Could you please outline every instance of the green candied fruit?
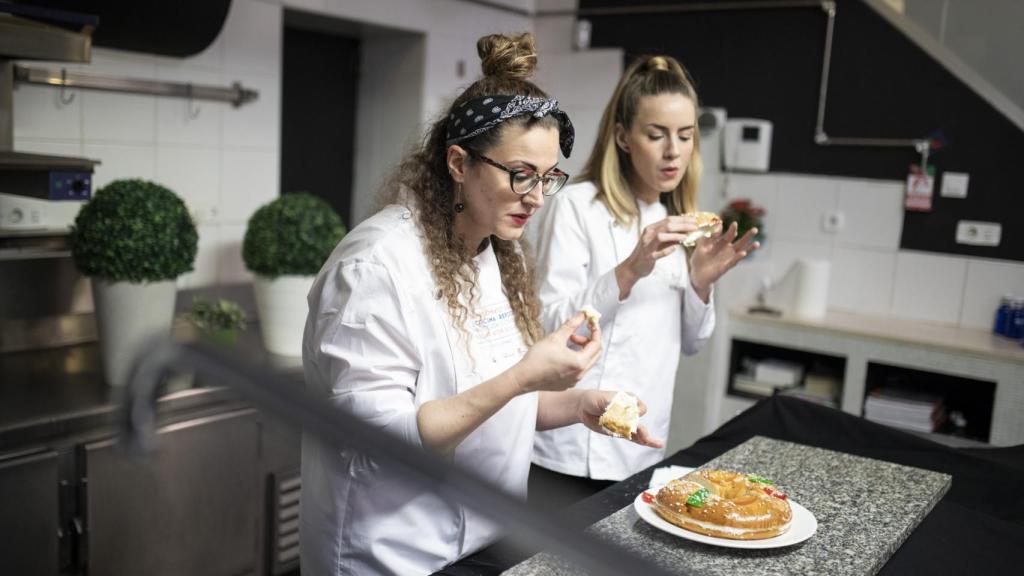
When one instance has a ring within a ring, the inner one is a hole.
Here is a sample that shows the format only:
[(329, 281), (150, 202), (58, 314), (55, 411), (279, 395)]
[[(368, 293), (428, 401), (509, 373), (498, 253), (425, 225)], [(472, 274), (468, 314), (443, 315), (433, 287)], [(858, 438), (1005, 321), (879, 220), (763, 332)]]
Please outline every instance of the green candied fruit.
[(705, 488), (700, 488), (688, 497), (686, 503), (687, 505), (699, 508), (703, 506), (709, 494), (708, 490)]
[(748, 480), (752, 482), (759, 483), (770, 485), (775, 485), (772, 481), (766, 478), (760, 476), (754, 475), (750, 475), (752, 476), (748, 476)]

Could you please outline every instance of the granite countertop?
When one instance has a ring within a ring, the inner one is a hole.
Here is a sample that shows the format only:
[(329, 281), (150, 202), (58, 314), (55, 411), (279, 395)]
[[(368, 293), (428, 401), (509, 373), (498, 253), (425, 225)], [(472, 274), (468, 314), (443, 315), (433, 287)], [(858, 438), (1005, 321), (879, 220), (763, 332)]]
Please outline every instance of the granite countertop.
[[(697, 543), (659, 530), (640, 519), (631, 504), (588, 528), (590, 532), (657, 563), (671, 572), (707, 575), (734, 576), (772, 574), (870, 575), (877, 572), (950, 488), (951, 476), (944, 474), (793, 443), (757, 436), (700, 467), (738, 470), (770, 477), (796, 501), (812, 512), (818, 521), (817, 532), (805, 542), (784, 548), (761, 550), (748, 550), (719, 547)], [(575, 575), (583, 573), (553, 554), (542, 553), (506, 571), (508, 576)]]
[(730, 309), (730, 317), (747, 322), (814, 330), (886, 340), (899, 343), (921, 345), (944, 351), (973, 354), (981, 357), (1024, 364), (1024, 347), (1020, 343), (994, 334), (989, 331), (887, 316), (875, 316), (829, 309), (822, 319), (806, 319), (786, 314), (779, 316), (751, 313), (744, 307)]

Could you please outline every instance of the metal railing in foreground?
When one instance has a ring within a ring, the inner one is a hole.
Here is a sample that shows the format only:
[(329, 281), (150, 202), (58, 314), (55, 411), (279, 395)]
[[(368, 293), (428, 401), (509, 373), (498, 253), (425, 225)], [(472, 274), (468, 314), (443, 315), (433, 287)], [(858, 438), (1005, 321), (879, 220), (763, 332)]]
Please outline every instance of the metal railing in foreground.
[(515, 545), (554, 552), (591, 574), (614, 576), (629, 574), (668, 576), (664, 569), (612, 542), (598, 539), (559, 517), (539, 511), (481, 479), (473, 471), (457, 467), (389, 435), (380, 433), (345, 411), (314, 396), (294, 383), (219, 349), (200, 344), (179, 344), (166, 339), (152, 341), (141, 353), (134, 368), (133, 378), (125, 390), (122, 424), (122, 442), (130, 454), (148, 454), (156, 448), (156, 401), (164, 376), (171, 372), (195, 372), (239, 393), (245, 400), (333, 447), (356, 449), (375, 459), (402, 467), (410, 479), (448, 499), (472, 508), (504, 527)]

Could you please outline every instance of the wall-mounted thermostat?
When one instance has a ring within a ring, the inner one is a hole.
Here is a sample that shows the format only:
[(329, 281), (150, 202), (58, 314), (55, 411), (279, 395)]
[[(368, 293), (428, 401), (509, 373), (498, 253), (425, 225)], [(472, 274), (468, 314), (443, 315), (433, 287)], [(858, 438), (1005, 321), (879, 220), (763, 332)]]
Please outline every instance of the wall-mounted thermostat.
[(729, 118), (726, 122), (724, 134), (724, 165), (726, 169), (731, 170), (765, 172), (769, 170), (772, 136), (772, 123), (767, 120), (743, 118)]

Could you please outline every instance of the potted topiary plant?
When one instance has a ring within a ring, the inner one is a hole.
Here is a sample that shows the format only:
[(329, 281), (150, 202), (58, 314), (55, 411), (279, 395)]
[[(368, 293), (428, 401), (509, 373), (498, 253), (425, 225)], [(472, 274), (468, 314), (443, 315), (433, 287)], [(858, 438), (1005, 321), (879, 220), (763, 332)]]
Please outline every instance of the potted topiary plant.
[(171, 191), (156, 183), (135, 179), (115, 180), (100, 189), (78, 214), (70, 234), (73, 260), (80, 271), (91, 279), (105, 377), (109, 385), (118, 386), (125, 384), (140, 345), (152, 336), (169, 332), (173, 319), (177, 277), (191, 270), (196, 256), (198, 235), (193, 221), (183, 201)]
[(288, 193), (259, 208), (249, 219), (243, 242), (242, 256), (246, 267), (255, 274), (254, 287), (264, 347), (272, 353), (287, 356), (300, 356), (303, 330), (307, 313), (306, 296), (318, 271), (339, 241), (345, 236), (346, 230), (340, 218), (324, 200), (306, 193)]

